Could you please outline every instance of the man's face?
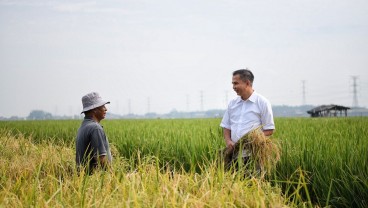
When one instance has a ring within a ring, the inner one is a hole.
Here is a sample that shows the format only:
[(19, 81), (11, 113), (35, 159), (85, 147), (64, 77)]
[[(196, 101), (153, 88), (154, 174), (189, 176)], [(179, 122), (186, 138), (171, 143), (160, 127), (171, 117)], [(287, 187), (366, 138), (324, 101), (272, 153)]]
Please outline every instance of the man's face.
[(95, 109), (94, 114), (95, 112), (95, 116), (99, 121), (105, 118), (107, 110), (107, 109), (104, 104), (103, 106), (101, 106)]
[(248, 84), (249, 84), (247, 80), (247, 82), (243, 82), (245, 81), (241, 80), (240, 75), (236, 74), (238, 75), (233, 76), (232, 81), (233, 88), (236, 93), (240, 96), (244, 94), (246, 91)]

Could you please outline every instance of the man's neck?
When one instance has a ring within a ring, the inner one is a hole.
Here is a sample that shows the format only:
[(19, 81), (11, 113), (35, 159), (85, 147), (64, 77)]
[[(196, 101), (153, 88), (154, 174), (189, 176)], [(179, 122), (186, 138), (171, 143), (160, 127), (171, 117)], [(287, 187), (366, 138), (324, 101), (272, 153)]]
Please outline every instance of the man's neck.
[(254, 90), (252, 89), (248, 91), (243, 95), (242, 94), (241, 99), (245, 101), (249, 99), (249, 97), (253, 94)]
[(93, 120), (98, 123), (100, 123), (100, 119), (99, 121), (94, 115), (87, 115), (86, 114), (85, 119), (89, 119)]

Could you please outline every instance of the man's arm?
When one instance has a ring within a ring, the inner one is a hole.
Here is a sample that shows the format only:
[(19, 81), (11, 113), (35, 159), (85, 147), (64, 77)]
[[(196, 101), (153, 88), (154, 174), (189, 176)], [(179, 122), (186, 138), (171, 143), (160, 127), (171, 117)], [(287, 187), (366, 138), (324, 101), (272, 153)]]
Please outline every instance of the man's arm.
[(107, 155), (107, 151), (104, 145), (103, 146), (103, 141), (105, 136), (102, 128), (96, 128), (91, 135), (91, 147), (93, 147), (93, 153), (96, 160), (99, 166), (104, 169), (108, 168), (110, 164), (109, 163)]
[(106, 155), (101, 155), (99, 156), (98, 157), (98, 164), (104, 169), (110, 168), (109, 167), (110, 165), (108, 159)]
[(223, 128), (224, 139), (226, 144), (226, 147), (229, 148), (233, 148), (235, 144), (231, 139), (231, 130), (226, 128)]

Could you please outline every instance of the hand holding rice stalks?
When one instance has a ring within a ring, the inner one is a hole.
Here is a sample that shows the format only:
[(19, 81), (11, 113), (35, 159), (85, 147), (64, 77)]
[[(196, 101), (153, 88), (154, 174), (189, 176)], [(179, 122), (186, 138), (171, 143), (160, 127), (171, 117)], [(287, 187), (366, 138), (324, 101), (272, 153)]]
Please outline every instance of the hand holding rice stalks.
[(274, 143), (271, 139), (265, 136), (261, 128), (261, 126), (252, 130), (243, 136), (235, 145), (233, 149), (226, 148), (222, 150), (224, 161), (226, 167), (231, 162), (234, 157), (234, 155), (237, 156), (239, 152), (242, 153), (242, 151), (238, 151), (241, 149), (245, 151), (250, 154), (250, 162), (252, 162), (263, 171), (265, 168), (267, 172), (270, 173), (271, 169), (276, 166), (276, 164), (280, 159), (280, 150), (278, 144)]

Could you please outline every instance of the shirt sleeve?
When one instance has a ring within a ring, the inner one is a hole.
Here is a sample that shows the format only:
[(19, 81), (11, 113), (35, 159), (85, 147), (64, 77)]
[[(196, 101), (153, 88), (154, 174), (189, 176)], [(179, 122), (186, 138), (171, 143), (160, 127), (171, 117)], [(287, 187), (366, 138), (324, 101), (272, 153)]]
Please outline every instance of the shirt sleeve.
[(107, 153), (107, 151), (104, 145), (104, 143), (103, 141), (105, 137), (105, 135), (103, 131), (103, 129), (97, 128), (94, 130), (93, 131), (91, 137), (91, 146), (93, 150), (93, 156), (97, 156), (106, 155)]
[(229, 112), (228, 108), (225, 112), (222, 120), (220, 126), (227, 129), (231, 129), (230, 118), (228, 110)]
[(263, 130), (271, 130), (275, 129), (275, 124), (274, 124), (272, 108), (270, 102), (266, 100), (263, 107), (263, 112), (261, 117), (261, 121), (263, 126)]

